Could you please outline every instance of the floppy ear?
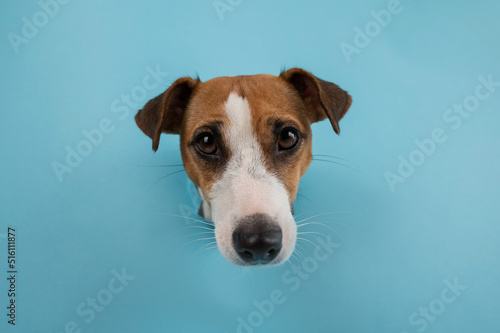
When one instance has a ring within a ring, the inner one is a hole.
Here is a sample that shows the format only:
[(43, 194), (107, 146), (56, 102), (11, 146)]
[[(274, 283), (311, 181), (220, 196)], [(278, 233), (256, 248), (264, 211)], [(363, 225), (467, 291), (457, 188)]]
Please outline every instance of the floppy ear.
[(308, 111), (311, 122), (315, 122), (323, 120), (328, 117), (335, 132), (339, 134), (340, 131), (338, 123), (348, 110), (352, 101), (351, 96), (346, 92), (333, 83), (319, 79), (310, 73), (300, 68), (293, 68), (280, 73), (280, 77), (289, 82), (295, 89), (303, 101)]
[(181, 126), (185, 110), (188, 104), (193, 91), (200, 81), (199, 79), (194, 79), (187, 77), (177, 79), (164, 93), (163, 93), (147, 102), (145, 106), (139, 111), (135, 117), (136, 123), (141, 130), (153, 140), (152, 147), (154, 151), (157, 151), (159, 144), (160, 136), (162, 132), (173, 134), (180, 134)]

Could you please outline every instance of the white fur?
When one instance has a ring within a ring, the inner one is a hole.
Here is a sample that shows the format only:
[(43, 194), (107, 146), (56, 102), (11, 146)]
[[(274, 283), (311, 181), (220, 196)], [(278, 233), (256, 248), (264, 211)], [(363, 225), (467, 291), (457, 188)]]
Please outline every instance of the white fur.
[(240, 264), (244, 264), (233, 247), (232, 235), (237, 225), (237, 222), (247, 216), (259, 213), (268, 215), (277, 221), (282, 230), (282, 248), (278, 256), (271, 263), (279, 263), (288, 259), (294, 249), (297, 232), (296, 224), (290, 211), (289, 198), (284, 186), (277, 176), (265, 169), (262, 150), (256, 138), (252, 123), (252, 114), (247, 100), (233, 92), (229, 96), (225, 105), (227, 115), (230, 121), (229, 127), (223, 130), (231, 151), (231, 157), (221, 178), (214, 184), (208, 196), (210, 203), (210, 208), (204, 206), (204, 210), (210, 209), (210, 215), (214, 223), (216, 240), (221, 253), (230, 261)]

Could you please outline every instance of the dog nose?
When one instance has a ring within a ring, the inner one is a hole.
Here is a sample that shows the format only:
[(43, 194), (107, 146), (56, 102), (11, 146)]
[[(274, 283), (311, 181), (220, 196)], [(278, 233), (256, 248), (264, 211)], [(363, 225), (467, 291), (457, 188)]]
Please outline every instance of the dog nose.
[(282, 234), (281, 230), (267, 230), (262, 232), (250, 232), (234, 231), (233, 236), (234, 246), (240, 257), (246, 262), (251, 264), (266, 263), (270, 262), (277, 256), (281, 249), (282, 243)]
[(263, 214), (258, 214), (247, 217), (238, 223), (239, 225), (233, 233), (233, 241), (234, 247), (241, 259), (250, 264), (264, 264), (269, 262), (276, 258), (282, 247), (282, 232), (280, 227), (267, 216)]

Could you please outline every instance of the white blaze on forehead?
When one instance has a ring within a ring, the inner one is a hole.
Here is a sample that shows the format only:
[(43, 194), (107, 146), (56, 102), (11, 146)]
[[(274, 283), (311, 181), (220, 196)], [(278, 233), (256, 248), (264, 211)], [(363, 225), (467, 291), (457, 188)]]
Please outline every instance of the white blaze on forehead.
[(264, 177), (266, 173), (262, 157), (261, 150), (253, 129), (251, 112), (247, 100), (231, 92), (226, 103), (226, 113), (230, 121), (229, 129), (226, 133), (232, 156), (233, 156), (231, 161), (234, 167), (242, 168), (251, 175), (257, 178)]
[(255, 134), (252, 123), (252, 114), (247, 100), (233, 92), (229, 96), (225, 106), (229, 123), (222, 134), (228, 143), (231, 157), (222, 176), (213, 186), (209, 196), (211, 201), (212, 219), (216, 227), (216, 239), (222, 254), (227, 258), (238, 262), (237, 255), (232, 246), (232, 234), (239, 220), (247, 216), (255, 214), (266, 214), (275, 220), (282, 230), (283, 238), (283, 245), (278, 260), (286, 260), (294, 249), (296, 234), (296, 226), (290, 211), (288, 196), (284, 186), (275, 174), (270, 173), (265, 167), (263, 153)]

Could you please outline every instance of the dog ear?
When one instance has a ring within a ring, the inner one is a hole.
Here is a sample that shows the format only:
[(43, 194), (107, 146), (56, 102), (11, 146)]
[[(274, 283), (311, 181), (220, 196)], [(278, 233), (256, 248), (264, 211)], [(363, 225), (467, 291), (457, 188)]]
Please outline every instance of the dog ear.
[(200, 81), (199, 79), (193, 79), (189, 77), (184, 77), (178, 79), (163, 93), (147, 102), (145, 106), (139, 111), (135, 117), (136, 123), (141, 130), (153, 140), (152, 147), (154, 151), (157, 151), (159, 144), (160, 136), (162, 132), (173, 134), (180, 134), (183, 117), (191, 96), (195, 88)]
[(315, 122), (323, 120), (328, 117), (335, 132), (339, 134), (340, 131), (338, 123), (348, 110), (352, 102), (351, 96), (346, 92), (333, 83), (319, 79), (312, 74), (300, 68), (293, 68), (286, 71), (281, 72), (279, 76), (290, 83), (296, 90), (306, 106), (308, 110), (311, 122)]

